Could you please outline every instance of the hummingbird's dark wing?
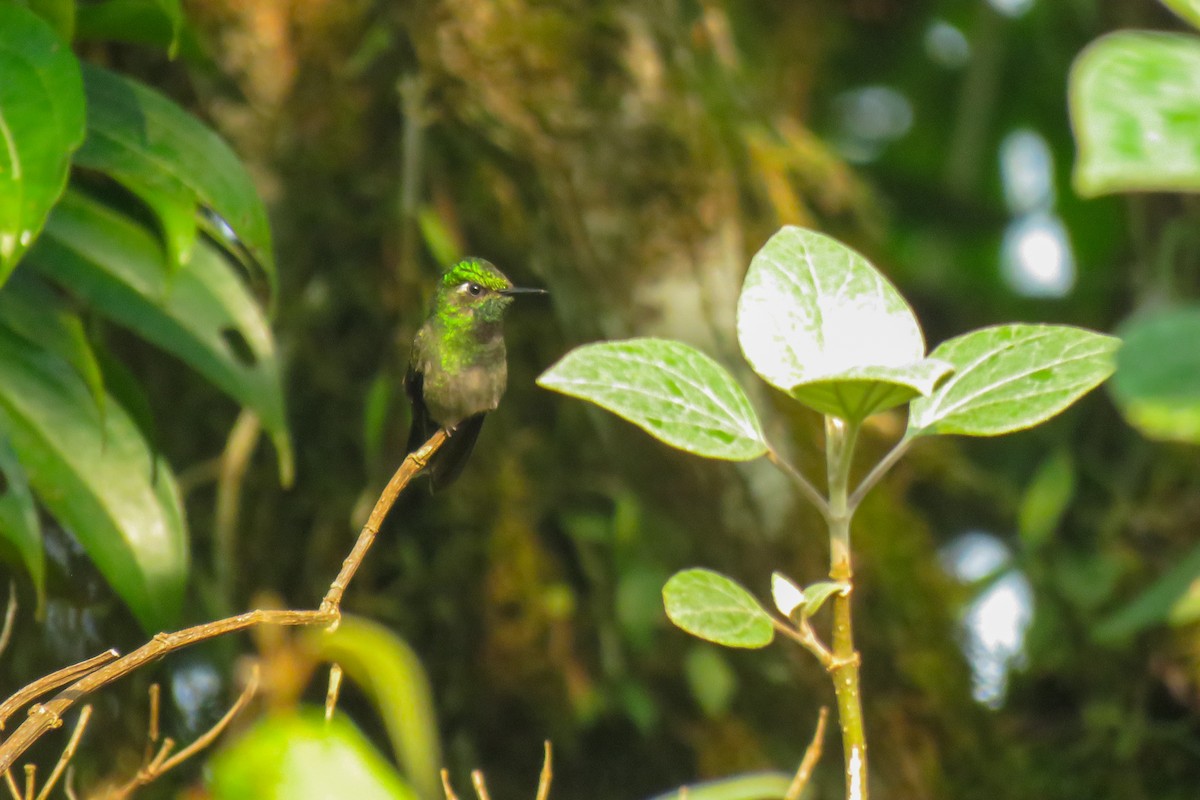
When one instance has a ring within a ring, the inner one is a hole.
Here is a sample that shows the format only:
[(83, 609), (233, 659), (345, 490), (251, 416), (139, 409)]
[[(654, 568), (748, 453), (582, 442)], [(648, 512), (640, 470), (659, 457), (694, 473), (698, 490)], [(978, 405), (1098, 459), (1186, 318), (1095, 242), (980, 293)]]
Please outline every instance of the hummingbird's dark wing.
[[(425, 471), (431, 478), (431, 488), (436, 491), (449, 486), (461, 473), (472, 451), (482, 425), (485, 413), (479, 413), (465, 419), (452, 430), (447, 440), (431, 459)], [(423, 373), (410, 363), (405, 379), (405, 388), (412, 404), (412, 422), (406, 452), (410, 454), (422, 446), (441, 426), (430, 414), (423, 395)]]

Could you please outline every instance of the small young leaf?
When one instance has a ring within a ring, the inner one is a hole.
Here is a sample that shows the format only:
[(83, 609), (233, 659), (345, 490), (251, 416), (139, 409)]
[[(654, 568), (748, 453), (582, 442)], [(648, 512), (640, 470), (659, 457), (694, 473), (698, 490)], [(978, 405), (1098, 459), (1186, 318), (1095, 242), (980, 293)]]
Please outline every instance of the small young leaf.
[(861, 367), (848, 370), (835, 377), (817, 380), (792, 387), (790, 394), (804, 404), (822, 413), (858, 422), (871, 415), (909, 402), (917, 397), (928, 396), (953, 369), (951, 365), (938, 359), (928, 358), (902, 367)]
[(911, 404), (907, 436), (950, 434), (992, 436), (1032, 427), (1056, 415), (1107, 378), (1114, 370), (1114, 354), (1121, 342), (1117, 338), (1070, 326), (1015, 324), (980, 329), (945, 342), (930, 354), (955, 366), (955, 373), (928, 398), (919, 398)]
[[(746, 276), (738, 306), (738, 334), (743, 352), (755, 371), (769, 383), (807, 403), (814, 394), (800, 390), (806, 385), (856, 380), (882, 381), (911, 385), (915, 380), (914, 394), (927, 392), (938, 377), (914, 366), (926, 355), (923, 335), (911, 308), (891, 283), (859, 254), (823, 234), (786, 225), (755, 255)], [(896, 403), (905, 401), (887, 390), (868, 387), (863, 388)], [(879, 401), (864, 404), (859, 396), (850, 403), (871, 412), (883, 409)], [(884, 376), (869, 372), (879, 367), (897, 370)]]
[(1194, 35), (1123, 31), (1097, 39), (1080, 54), (1071, 68), (1069, 91), (1071, 118), (1079, 150), (1073, 180), (1080, 195), (1091, 196), (1123, 191), (1200, 191), (1200, 102), (1200, 40)]
[(792, 581), (781, 573), (773, 572), (771, 585), (772, 595), (776, 607), (785, 617), (790, 618), (795, 611), (806, 602), (803, 590)]
[(805, 617), (813, 616), (832, 595), (848, 591), (848, 585), (844, 583), (824, 581), (812, 584), (806, 587), (804, 591), (805, 602), (803, 612)]
[(590, 401), (630, 421), (669, 445), (706, 457), (733, 460), (749, 460), (763, 455), (767, 449), (758, 419), (742, 388), (725, 369), (705, 354), (680, 342), (646, 338), (586, 345), (574, 349), (539, 377), (538, 385)]
[(1200, 443), (1200, 347), (1191, 345), (1200, 341), (1200, 306), (1190, 305), (1140, 315), (1122, 325), (1117, 332), (1125, 343), (1117, 355), (1117, 369), (1108, 387), (1117, 406), (1128, 422), (1149, 438), (1161, 440)]
[(714, 571), (703, 569), (689, 569), (677, 573), (669, 579), (662, 592), (667, 615), (675, 625), (696, 636), (728, 647), (760, 648), (770, 643), (774, 637), (774, 629), (771, 617), (766, 613), (750, 593), (734, 581)]
[(20, 4), (0, 3), (0, 128), (0, 285), (41, 231), (47, 215), (66, 185), (72, 153), (84, 139), (85, 108), (79, 63), (68, 46), (44, 20)]

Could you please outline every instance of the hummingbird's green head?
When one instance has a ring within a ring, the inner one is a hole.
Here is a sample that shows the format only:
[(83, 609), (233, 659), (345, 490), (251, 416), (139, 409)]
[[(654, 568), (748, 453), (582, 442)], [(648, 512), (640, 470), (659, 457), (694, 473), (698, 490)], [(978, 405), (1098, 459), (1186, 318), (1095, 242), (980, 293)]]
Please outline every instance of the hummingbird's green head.
[(506, 309), (511, 304), (515, 293), (544, 293), (543, 290), (518, 288), (497, 268), (488, 261), (478, 258), (467, 258), (457, 262), (444, 273), (438, 286), (435, 301), (435, 312), (445, 316), (481, 323), (497, 322), (501, 320)]

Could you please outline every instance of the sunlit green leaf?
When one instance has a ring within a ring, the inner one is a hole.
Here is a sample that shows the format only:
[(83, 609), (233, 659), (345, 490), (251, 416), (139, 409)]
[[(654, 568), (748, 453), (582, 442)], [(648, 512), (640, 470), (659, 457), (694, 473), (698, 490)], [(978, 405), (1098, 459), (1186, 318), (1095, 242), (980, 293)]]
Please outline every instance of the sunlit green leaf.
[(329, 723), (313, 708), (297, 714), (277, 714), (259, 722), (213, 759), (208, 789), (213, 800), (328, 800), (332, 798), (352, 798), (356, 800), (417, 800), (415, 795), (357, 728), (339, 713)]
[(281, 478), (286, 484), (291, 478), (292, 454), (284, 407), (281, 370), (271, 334), (261, 310), (233, 268), (208, 244), (199, 242), (189, 264), (169, 278), (161, 248), (155, 238), (135, 223), (103, 205), (80, 194), (69, 191), (53, 214), (46, 234), (30, 258), (30, 266), (87, 300), (92, 307), (162, 348), (178, 356), (228, 394), (256, 413), (271, 434), (279, 456)]
[(1013, 324), (985, 328), (951, 339), (934, 350), (931, 356), (953, 364), (956, 371), (930, 397), (917, 399), (911, 404), (908, 435), (949, 434), (992, 436), (1032, 427), (1058, 414), (1111, 375), (1119, 339), (1072, 326)]
[[(88, 137), (76, 155), (76, 164), (107, 173), (150, 203), (159, 215), (173, 208), (176, 216), (181, 208), (199, 203), (216, 212), (237, 237), (231, 242), (220, 224), (209, 226), (209, 231), (235, 255), (239, 254), (239, 243), (246, 247), (274, 290), (276, 277), (271, 236), (265, 208), (247, 172), (231, 149), (217, 134), (168, 99), (144, 85), (98, 67), (86, 65), (83, 72), (88, 105)], [(162, 221), (168, 239), (187, 240), (186, 229), (176, 218)], [(172, 247), (186, 254), (188, 248)]]
[(750, 593), (734, 581), (714, 571), (703, 569), (689, 569), (677, 573), (669, 579), (662, 592), (667, 615), (676, 626), (698, 637), (730, 647), (759, 648), (771, 643), (774, 636), (773, 621)]
[(1079, 194), (1090, 196), (1123, 191), (1154, 190), (1200, 191), (1200, 60), (1200, 38), (1193, 35), (1122, 31), (1098, 39), (1079, 55), (1071, 70), (1069, 93), (1071, 116), (1078, 148), (1074, 179)]
[(1118, 407), (1129, 423), (1150, 439), (1200, 443), (1200, 345), (1200, 306), (1192, 305), (1142, 314), (1123, 324), (1117, 332), (1125, 343), (1117, 355), (1117, 369), (1108, 388)]
[(930, 392), (949, 367), (944, 364), (924, 361), (925, 347), (922, 331), (908, 304), (891, 283), (859, 254), (832, 238), (812, 231), (785, 225), (754, 255), (738, 303), (738, 335), (744, 355), (757, 373), (773, 385), (823, 413), (856, 420)]
[(306, 639), (321, 659), (340, 664), (348, 678), (366, 691), (383, 720), (396, 757), (415, 792), (422, 800), (438, 800), (443, 797), (440, 775), (442, 764), (431, 686), (419, 659), (405, 641), (385, 627), (361, 618), (345, 616), (334, 631), (313, 631)]
[(102, 421), (83, 383), (61, 359), (0, 328), (0, 428), (6, 433), (40, 502), (75, 536), (118, 595), (124, 599), (147, 631), (167, 630), (178, 618), (187, 571), (188, 551), (180, 501), (169, 467), (151, 452), (133, 424), (117, 404), (109, 402)]
[(9, 3), (0, 3), (0, 138), (0, 285), (40, 232), (47, 215), (65, 187), (73, 151), (80, 145), (84, 132), (84, 103), (79, 64), (67, 45), (46, 22), (26, 8)]
[(781, 800), (786, 797), (793, 777), (784, 773), (768, 772), (770, 773), (751, 773), (691, 784), (676, 790), (655, 796), (650, 800)]
[(25, 471), (4, 433), (0, 431), (0, 508), (0, 549), (8, 552), (28, 573), (34, 586), (40, 608), (44, 600), (45, 566), (40, 525), (34, 500)]
[(675, 341), (647, 338), (585, 345), (574, 349), (537, 379), (541, 386), (590, 401), (630, 421), (670, 445), (709, 458), (748, 460), (765, 454), (766, 447), (758, 419), (742, 388), (722, 366), (696, 349)]
[(86, 2), (81, 4), (77, 13), (78, 37), (85, 40), (117, 41), (160, 46), (167, 50), (169, 56), (174, 58), (178, 51), (180, 36), (183, 30), (184, 18), (180, 0), (103, 0), (99, 2)]
[(1047, 541), (1055, 534), (1075, 492), (1075, 468), (1069, 453), (1064, 450), (1056, 450), (1039, 465), (1022, 496), (1018, 510), (1018, 533), (1026, 547), (1035, 550)]

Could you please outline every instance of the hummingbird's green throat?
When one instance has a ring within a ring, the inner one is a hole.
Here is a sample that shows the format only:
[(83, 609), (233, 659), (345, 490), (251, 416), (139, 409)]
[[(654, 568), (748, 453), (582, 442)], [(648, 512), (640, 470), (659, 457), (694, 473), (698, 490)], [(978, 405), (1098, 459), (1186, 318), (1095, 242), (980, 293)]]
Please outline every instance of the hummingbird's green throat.
[(439, 428), (445, 428), (451, 436), (427, 466), (435, 489), (449, 484), (459, 474), (473, 446), (486, 413), (496, 408), (506, 387), (507, 367), (502, 325), (505, 312), (517, 294), (545, 294), (545, 290), (514, 287), (509, 279), (489, 261), (472, 257), (455, 263), (439, 280), (428, 316), (414, 338), (405, 385), (414, 409), (408, 449), (412, 453)]

